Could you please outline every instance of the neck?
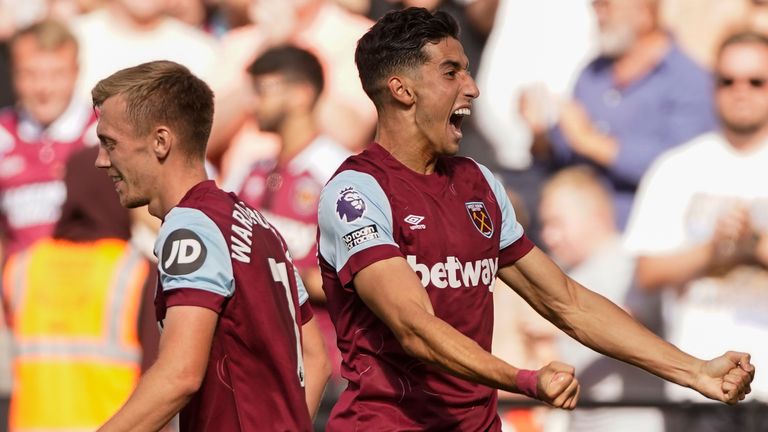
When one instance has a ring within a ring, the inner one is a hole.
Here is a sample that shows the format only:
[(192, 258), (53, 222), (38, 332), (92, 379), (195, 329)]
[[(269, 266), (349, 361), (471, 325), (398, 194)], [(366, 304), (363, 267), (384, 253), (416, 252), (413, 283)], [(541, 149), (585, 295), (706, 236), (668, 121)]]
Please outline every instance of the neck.
[(157, 184), (157, 199), (149, 203), (149, 213), (162, 220), (181, 200), (188, 192), (193, 187), (203, 181), (207, 180), (207, 174), (203, 163), (197, 163), (193, 164), (184, 162), (179, 162), (185, 165), (178, 167), (172, 167), (169, 160), (167, 175), (162, 178)]
[(313, 114), (310, 112), (289, 117), (280, 127), (278, 133), (281, 140), (281, 147), (278, 156), (278, 162), (283, 163), (290, 159), (309, 145), (318, 136), (318, 129)]
[(723, 134), (730, 145), (738, 152), (748, 152), (764, 144), (768, 139), (768, 123), (761, 128), (761, 129), (756, 132), (741, 133), (733, 130), (725, 129), (723, 130)]
[(121, 26), (133, 31), (150, 31), (156, 28), (162, 23), (163, 17), (159, 16), (154, 17), (146, 21), (138, 21), (126, 10), (117, 2), (110, 2), (108, 10), (114, 22)]
[(410, 169), (418, 173), (427, 175), (433, 173), (438, 156), (432, 149), (433, 147), (425, 136), (418, 131), (414, 122), (403, 117), (406, 115), (404, 111), (401, 115), (381, 116), (379, 122), (376, 133), (375, 141), (389, 152), (398, 161)]
[(662, 59), (668, 50), (671, 42), (668, 35), (662, 29), (656, 29), (640, 37), (629, 49), (629, 50), (615, 60), (613, 67), (614, 78), (619, 86), (625, 86), (642, 77), (659, 64)]

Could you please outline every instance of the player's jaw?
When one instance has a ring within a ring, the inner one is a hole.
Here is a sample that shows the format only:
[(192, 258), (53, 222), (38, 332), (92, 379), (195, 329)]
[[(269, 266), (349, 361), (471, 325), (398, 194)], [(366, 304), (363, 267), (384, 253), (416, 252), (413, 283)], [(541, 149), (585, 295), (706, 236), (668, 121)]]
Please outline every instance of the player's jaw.
[(115, 190), (118, 195), (121, 205), (127, 208), (133, 208), (140, 207), (147, 204), (148, 200), (139, 193), (137, 193), (137, 186), (128, 181), (121, 171), (113, 167), (112, 169), (108, 170), (107, 174), (114, 184)]

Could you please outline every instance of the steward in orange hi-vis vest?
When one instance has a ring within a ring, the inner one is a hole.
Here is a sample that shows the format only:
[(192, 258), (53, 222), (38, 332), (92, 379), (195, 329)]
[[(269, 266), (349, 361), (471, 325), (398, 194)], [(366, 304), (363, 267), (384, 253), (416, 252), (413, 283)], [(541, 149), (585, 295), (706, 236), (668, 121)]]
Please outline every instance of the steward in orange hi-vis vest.
[(78, 243), (62, 240), (49, 239), (40, 241), (8, 262), (3, 285), (11, 309), (10, 318), (15, 341), (14, 384), (11, 408), (11, 429), (16, 431), (64, 428), (68, 430), (91, 430), (106, 421), (125, 401), (135, 386), (139, 376), (141, 355), (136, 326), (141, 295), (149, 267), (139, 252), (121, 239), (108, 239), (90, 243)]
[(52, 238), (44, 238), (10, 257), (3, 271), (4, 300), (15, 346), (13, 366), (14, 379), (10, 413), (10, 431), (93, 431), (118, 410), (136, 386), (141, 370), (142, 353), (138, 327), (140, 311), (146, 308), (145, 294), (150, 262), (130, 243), (130, 219), (127, 211), (120, 206), (109, 179), (92, 166), (97, 149), (93, 148), (76, 153), (69, 161), (65, 178), (68, 196)]

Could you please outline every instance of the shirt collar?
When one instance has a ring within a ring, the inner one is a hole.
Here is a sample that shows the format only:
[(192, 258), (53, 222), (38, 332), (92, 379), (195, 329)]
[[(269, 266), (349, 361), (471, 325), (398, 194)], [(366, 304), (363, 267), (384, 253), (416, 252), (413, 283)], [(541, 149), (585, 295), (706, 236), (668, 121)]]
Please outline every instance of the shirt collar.
[(87, 124), (91, 116), (91, 107), (74, 97), (63, 113), (46, 128), (34, 119), (31, 116), (25, 109), (19, 107), (19, 115), (18, 134), (21, 139), (26, 142), (34, 142), (38, 141), (43, 137), (56, 141), (67, 142), (74, 141), (82, 135)]

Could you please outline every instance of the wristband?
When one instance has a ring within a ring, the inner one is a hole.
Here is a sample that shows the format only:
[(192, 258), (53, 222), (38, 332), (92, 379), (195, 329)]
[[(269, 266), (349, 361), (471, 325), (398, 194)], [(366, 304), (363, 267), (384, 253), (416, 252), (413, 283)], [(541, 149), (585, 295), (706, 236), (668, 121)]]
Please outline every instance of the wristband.
[(535, 399), (538, 399), (538, 389), (537, 385), (538, 377), (538, 370), (533, 370), (519, 369), (516, 378), (516, 386), (519, 392), (522, 394)]

